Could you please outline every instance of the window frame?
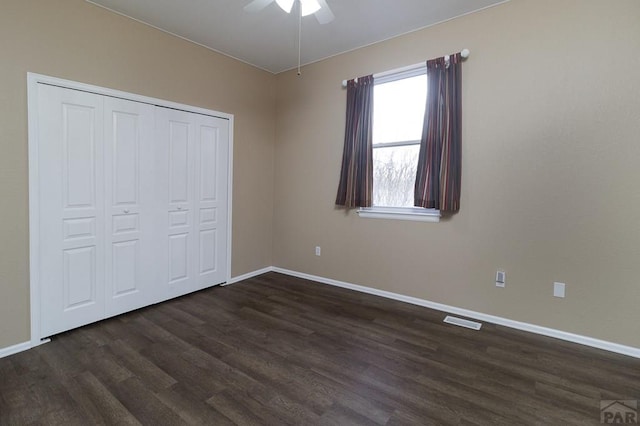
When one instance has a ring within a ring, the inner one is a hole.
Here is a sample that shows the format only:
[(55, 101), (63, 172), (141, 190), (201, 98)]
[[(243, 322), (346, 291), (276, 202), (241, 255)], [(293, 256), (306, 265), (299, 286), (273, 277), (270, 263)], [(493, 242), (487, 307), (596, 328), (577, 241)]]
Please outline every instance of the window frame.
[[(439, 222), (441, 215), (439, 209), (432, 209), (417, 207), (401, 207), (379, 206), (374, 206), (370, 207), (362, 207), (357, 210), (358, 216), (364, 218), (387, 219), (428, 222)], [(418, 64), (418, 65), (374, 75), (374, 85), (383, 84), (427, 74), (426, 64)], [(373, 149), (380, 148), (408, 146), (420, 144), (421, 140), (408, 140), (373, 144)]]

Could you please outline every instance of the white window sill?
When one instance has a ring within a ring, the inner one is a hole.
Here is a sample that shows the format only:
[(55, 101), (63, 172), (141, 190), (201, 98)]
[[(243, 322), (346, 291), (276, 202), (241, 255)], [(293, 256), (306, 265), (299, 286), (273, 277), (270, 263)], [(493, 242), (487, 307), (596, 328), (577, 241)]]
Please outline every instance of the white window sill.
[(367, 218), (383, 219), (402, 220), (428, 222), (432, 222), (436, 223), (440, 221), (440, 211), (433, 209), (426, 209), (415, 207), (375, 207), (360, 208), (356, 211), (360, 217)]

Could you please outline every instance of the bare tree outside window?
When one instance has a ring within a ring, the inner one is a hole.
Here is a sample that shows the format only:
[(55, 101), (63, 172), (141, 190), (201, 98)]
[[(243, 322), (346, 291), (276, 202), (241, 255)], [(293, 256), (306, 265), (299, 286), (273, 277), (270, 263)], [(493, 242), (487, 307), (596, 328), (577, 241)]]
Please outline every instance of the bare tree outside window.
[(378, 206), (393, 207), (413, 207), (414, 203), (414, 188), (416, 175), (417, 161), (419, 153), (419, 145), (407, 145), (409, 146), (378, 148), (374, 150), (373, 159), (374, 182), (373, 191), (373, 203)]

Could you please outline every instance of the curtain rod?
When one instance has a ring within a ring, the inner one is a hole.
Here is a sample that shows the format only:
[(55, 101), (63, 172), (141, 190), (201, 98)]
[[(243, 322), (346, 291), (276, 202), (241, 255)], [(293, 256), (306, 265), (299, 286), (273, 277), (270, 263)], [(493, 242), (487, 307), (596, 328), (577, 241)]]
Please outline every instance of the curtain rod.
[[(374, 74), (373, 77), (376, 78), (381, 78), (390, 75), (403, 72), (407, 72), (426, 67), (425, 62), (420, 63), (411, 65), (395, 69)], [(470, 54), (469, 49), (464, 48), (460, 53), (462, 58), (468, 58)], [(342, 80), (342, 86), (343, 88), (347, 87), (348, 80)], [(449, 55), (445, 55), (445, 60), (448, 61), (449, 59)], [(353, 79), (357, 81), (357, 78)]]

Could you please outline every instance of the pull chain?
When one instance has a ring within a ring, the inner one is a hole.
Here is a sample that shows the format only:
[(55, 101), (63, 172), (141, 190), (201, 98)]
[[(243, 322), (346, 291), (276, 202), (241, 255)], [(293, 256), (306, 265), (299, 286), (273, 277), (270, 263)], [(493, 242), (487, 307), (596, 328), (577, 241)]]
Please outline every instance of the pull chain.
[(298, 0), (298, 34), (298, 60), (297, 75), (300, 76), (301, 74), (301, 33), (302, 11), (302, 4), (301, 0)]

